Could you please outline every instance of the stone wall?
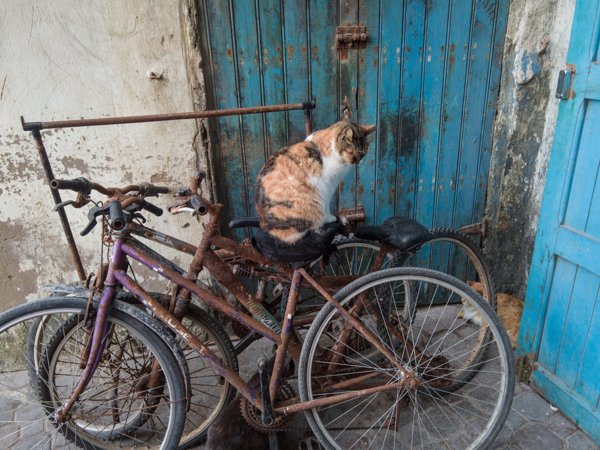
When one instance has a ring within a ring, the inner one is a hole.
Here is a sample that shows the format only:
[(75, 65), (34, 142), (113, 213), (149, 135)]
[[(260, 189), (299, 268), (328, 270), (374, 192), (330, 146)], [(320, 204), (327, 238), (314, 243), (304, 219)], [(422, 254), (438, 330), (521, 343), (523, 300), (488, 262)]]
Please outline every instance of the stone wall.
[(511, 4), (505, 46), (497, 116), (495, 121), (494, 140), (488, 189), (486, 214), (489, 220), (488, 236), (484, 242), (484, 250), (492, 266), (497, 290), (512, 293), (520, 297), (524, 297), (546, 175), (546, 170), (553, 139), (559, 101), (554, 95), (558, 73), (565, 66), (575, 0), (541, 1), (513, 0)]

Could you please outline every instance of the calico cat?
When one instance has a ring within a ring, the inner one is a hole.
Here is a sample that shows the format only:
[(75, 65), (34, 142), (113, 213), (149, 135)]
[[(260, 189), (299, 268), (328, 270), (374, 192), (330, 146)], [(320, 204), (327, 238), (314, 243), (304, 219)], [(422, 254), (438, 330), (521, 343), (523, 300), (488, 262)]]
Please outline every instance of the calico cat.
[[(519, 299), (508, 294), (502, 293), (496, 294), (496, 306), (497, 314), (504, 325), (513, 348), (516, 349), (517, 345), (521, 318), (523, 310), (523, 302)], [(465, 304), (459, 316), (471, 321), (475, 324), (481, 325), (481, 319), (478, 313), (473, 309)], [(481, 295), (483, 294), (483, 288), (480, 282), (467, 281), (469, 286)]]
[(291, 245), (312, 230), (316, 230), (327, 223), (336, 221), (336, 216), (330, 213), (330, 204), (335, 191), (343, 176), (353, 164), (358, 164), (367, 152), (368, 144), (365, 138), (376, 129), (374, 125), (366, 126), (356, 124), (345, 119), (327, 128), (313, 132), (304, 141), (282, 149), (268, 158), (257, 178), (256, 195), (256, 209), (259, 216), (261, 228), (273, 236)]

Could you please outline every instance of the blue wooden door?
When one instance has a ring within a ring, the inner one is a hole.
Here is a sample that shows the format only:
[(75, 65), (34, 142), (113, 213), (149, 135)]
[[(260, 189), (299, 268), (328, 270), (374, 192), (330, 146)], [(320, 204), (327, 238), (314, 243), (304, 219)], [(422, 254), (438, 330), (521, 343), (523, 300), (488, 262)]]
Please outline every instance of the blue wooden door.
[(519, 355), (523, 358), (534, 360), (531, 381), (540, 388), (549, 399), (555, 403), (600, 443), (600, 413), (598, 409), (600, 398), (600, 76), (599, 51), (600, 29), (600, 1), (577, 1), (567, 62), (573, 64), (575, 72), (570, 99), (563, 100), (560, 109), (549, 167), (519, 340)]
[[(355, 121), (378, 126), (367, 157), (340, 185), (337, 204), (341, 208), (364, 207), (368, 223), (379, 223), (393, 215), (413, 217), (428, 226), (461, 226), (482, 220), (501, 61), (509, 0), (344, 0), (334, 1), (312, 0), (235, 0), (225, 1), (197, 0), (202, 31), (201, 44), (209, 107), (228, 108), (271, 104), (303, 102), (314, 96), (318, 106), (313, 112), (314, 129), (325, 127), (339, 119), (343, 97), (349, 96)], [(212, 158), (217, 197), (226, 205), (229, 217), (254, 215), (254, 180), (267, 156), (281, 147), (305, 138), (302, 111), (216, 119), (211, 125)], [(335, 47), (336, 26), (347, 24), (366, 24), (368, 35), (366, 48), (338, 51)]]

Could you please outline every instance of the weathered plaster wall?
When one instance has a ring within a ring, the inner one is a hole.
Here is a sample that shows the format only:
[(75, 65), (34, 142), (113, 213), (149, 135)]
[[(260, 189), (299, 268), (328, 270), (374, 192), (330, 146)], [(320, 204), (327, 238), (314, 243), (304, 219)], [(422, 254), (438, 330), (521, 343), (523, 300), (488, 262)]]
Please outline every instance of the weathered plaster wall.
[[(193, 26), (193, 1), (108, 0), (89, 2), (75, 0), (49, 1), (11, 0), (0, 3), (0, 255), (0, 310), (36, 296), (42, 284), (72, 281), (76, 278), (57, 215), (52, 210), (53, 204), (33, 141), (21, 128), (19, 116), (23, 115), (27, 121), (45, 121), (71, 118), (147, 114), (204, 109), (204, 100)], [(107, 185), (117, 185), (143, 181), (178, 186), (188, 178), (196, 167), (205, 167), (206, 159), (201, 137), (201, 123), (193, 120), (161, 123), (45, 131), (43, 135), (55, 175), (60, 178), (84, 176)], [(98, 262), (99, 237), (97, 233), (84, 238), (78, 236), (85, 223), (86, 210), (69, 209), (68, 213), (85, 265), (91, 268)], [(153, 226), (194, 242), (200, 227), (187, 217), (165, 215), (150, 221)], [(169, 199), (156, 202), (165, 207)], [(62, 199), (74, 197), (66, 192)]]
[(506, 37), (497, 117), (495, 123), (494, 140), (487, 200), (487, 215), (490, 221), (484, 250), (491, 263), (497, 289), (524, 297), (546, 175), (546, 169), (553, 139), (559, 101), (554, 95), (558, 73), (565, 66), (575, 0), (548, 1), (512, 0)]

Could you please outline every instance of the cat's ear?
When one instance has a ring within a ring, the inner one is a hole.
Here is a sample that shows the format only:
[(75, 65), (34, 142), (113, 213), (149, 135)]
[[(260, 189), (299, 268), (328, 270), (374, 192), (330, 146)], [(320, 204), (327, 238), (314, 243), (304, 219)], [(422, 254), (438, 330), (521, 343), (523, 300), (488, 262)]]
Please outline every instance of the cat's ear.
[(360, 128), (363, 134), (366, 136), (370, 134), (376, 129), (376, 125), (360, 125)]
[(341, 131), (340, 136), (342, 139), (349, 143), (352, 143), (354, 132), (354, 130), (349, 126), (347, 126)]

